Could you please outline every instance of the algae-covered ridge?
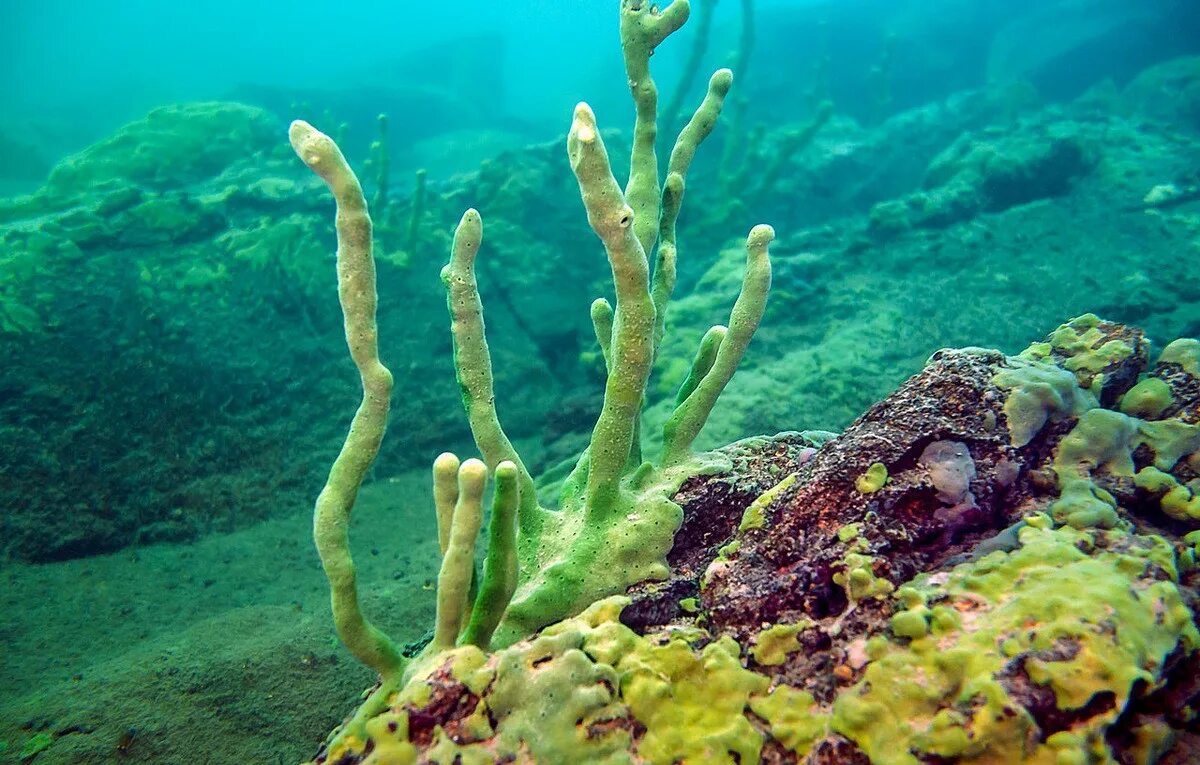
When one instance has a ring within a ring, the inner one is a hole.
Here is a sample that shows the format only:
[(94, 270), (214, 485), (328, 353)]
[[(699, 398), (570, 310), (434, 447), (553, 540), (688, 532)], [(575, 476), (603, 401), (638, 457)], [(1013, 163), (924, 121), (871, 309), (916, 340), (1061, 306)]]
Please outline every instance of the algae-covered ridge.
[[(1159, 719), (1128, 717), (1129, 704), (1163, 690), (1167, 668), (1200, 651), (1200, 633), (1180, 582), (1196, 573), (1200, 529), (1182, 535), (1182, 546), (1139, 527), (1127, 518), (1061, 516), (1057, 509), (1065, 490), (1025, 516), (1012, 547), (899, 583), (872, 575), (873, 586), (849, 599), (885, 608), (885, 626), (852, 644), (845, 660), (854, 667), (831, 690), (792, 686), (785, 671), (793, 656), (804, 652), (803, 634), (821, 626), (815, 619), (762, 625), (748, 640), (704, 629), (702, 616), (641, 634), (620, 621), (630, 597), (611, 596), (504, 649), (489, 651), (467, 644), (436, 655), (405, 684), (387, 687), (344, 729), (322, 761), (354, 763), (477, 762), (742, 763), (787, 757), (799, 762), (829, 749), (830, 742), (848, 741), (871, 763), (914, 765), (925, 762), (1084, 763), (1115, 762), (1110, 732), (1120, 721), (1134, 744), (1124, 747), (1121, 762), (1153, 763), (1171, 747), (1175, 733)], [(1080, 457), (1075, 429), (1089, 429), (1088, 412), (1127, 416), (1098, 406), (1085, 412), (1059, 441), (1054, 464), (1092, 465), (1096, 480), (1120, 459), (1093, 457), (1131, 448), (1121, 429), (1093, 433), (1089, 453)], [(780, 498), (798, 479), (791, 473), (749, 505), (739, 534), (769, 528)], [(866, 558), (862, 525), (853, 522), (835, 534), (851, 556)], [(1165, 476), (1184, 447), (1172, 439), (1155, 454)], [(1024, 365), (1028, 357), (1001, 358), (994, 371), (999, 381)], [(1178, 347), (1168, 346), (1155, 370), (1172, 368)], [(1193, 720), (1197, 711), (1178, 708), (1171, 713)], [(431, 720), (429, 710), (457, 709)]]
[[(329, 761), (374, 742), (367, 762), (417, 762), (417, 749), (410, 738), (410, 716), (427, 707), (436, 693), (467, 698), (473, 707), (449, 726), (422, 732), (422, 762), (493, 762), (525, 757), (537, 762), (756, 763), (768, 741), (803, 758), (820, 739), (836, 734), (852, 740), (876, 763), (918, 763), (931, 756), (990, 762), (1092, 762), (1078, 757), (1104, 751), (1104, 728), (1115, 720), (1131, 695), (1152, 684), (1170, 654), (1200, 648), (1200, 636), (1174, 582), (1174, 566), (1159, 580), (1159, 566), (1174, 558), (1168, 545), (1121, 531), (1056, 527), (1047, 515), (1030, 516), (1017, 551), (995, 553), (936, 577), (922, 577), (897, 592), (893, 634), (873, 637), (865, 648), (863, 677), (827, 703), (817, 703), (812, 693), (776, 681), (760, 668), (781, 664), (806, 624), (772, 626), (759, 634), (751, 663), (735, 640), (688, 628), (641, 636), (618, 621), (626, 597), (601, 600), (579, 615), (543, 629), (536, 638), (489, 655), (474, 647), (461, 647), (439, 657), (440, 669), (409, 683), (362, 725), (356, 738), (342, 739)], [(1015, 663), (1053, 694), (1064, 711), (1086, 707), (1101, 692), (1109, 711), (1080, 728), (1061, 731), (1038, 742), (1037, 725), (999, 680)]]
[[(1200, 651), (1200, 634), (1179, 582), (1197, 567), (1197, 532), (1181, 548), (1131, 523), (1105, 482), (1123, 478), (1175, 523), (1200, 526), (1199, 481), (1173, 469), (1200, 452), (1200, 425), (1173, 416), (1171, 387), (1155, 377), (1116, 386), (1109, 375), (1146, 348), (1108, 332), (1108, 325), (1090, 314), (1060, 327), (1048, 340), (998, 364), (992, 384), (1004, 394), (1003, 423), (1012, 449), (1024, 449), (1048, 427), (1071, 427), (1056, 443), (1053, 500), (1029, 507), (1015, 546), (902, 582), (881, 575), (857, 523), (836, 533), (845, 550), (831, 580), (844, 590), (848, 617), (860, 610), (885, 614), (884, 626), (853, 645), (847, 669), (821, 688), (789, 683), (786, 668), (816, 620), (766, 621), (745, 635), (709, 630), (698, 599), (684, 598), (683, 618), (641, 633), (621, 621), (631, 585), (668, 578), (667, 556), (684, 515), (674, 496), (686, 480), (729, 470), (728, 455), (696, 452), (691, 447), (758, 328), (770, 286), (770, 226), (758, 225), (747, 236), (745, 276), (728, 322), (706, 332), (662, 430), (662, 451), (649, 459), (642, 453), (640, 425), (650, 371), (664, 335), (677, 258), (676, 224), (693, 155), (714, 127), (733, 79), (729, 69), (712, 74), (706, 95), (677, 137), (661, 178), (657, 146), (657, 93), (648, 62), (658, 46), (687, 21), (690, 5), (678, 0), (661, 9), (639, 0), (621, 0), (621, 48), (636, 113), (628, 182), (618, 185), (592, 108), (578, 104), (568, 134), (567, 153), (589, 220), (611, 265), (616, 302), (596, 299), (590, 314), (607, 372), (603, 404), (590, 441), (561, 487), (557, 508), (539, 505), (537, 484), (501, 426), (475, 266), (483, 241), (483, 217), (474, 208), (463, 213), (442, 278), (446, 290), (458, 383), (480, 459), (440, 455), (432, 470), (441, 562), (433, 638), (411, 657), (362, 613), (347, 531), (356, 496), (384, 438), (393, 380), (379, 358), (372, 224), (360, 184), (333, 140), (302, 121), (293, 123), (289, 137), (298, 156), (328, 184), (337, 205), (338, 283), (348, 349), (362, 380), (363, 399), (314, 511), (314, 536), (329, 583), (335, 626), (349, 650), (381, 677), (356, 713), (330, 736), (315, 763), (357, 764), (514, 762), (721, 763), (804, 760), (827, 744), (841, 742), (882, 765), (945, 761), (1078, 763), (1114, 761), (1106, 735), (1132, 700), (1158, 688), (1168, 662)], [(791, 472), (746, 506), (735, 534), (764, 534), (801, 477)], [(1132, 727), (1142, 762), (1152, 763), (1170, 742), (1171, 730), (1149, 723)], [(1066, 723), (1046, 725), (1010, 678), (1026, 677), (1032, 693), (1049, 694)], [(889, 465), (875, 461), (852, 482), (867, 499), (888, 491)], [(495, 484), (482, 571), (473, 563), (489, 478)], [(1197, 349), (1181, 341), (1166, 348), (1159, 362), (1195, 370)], [(718, 563), (738, 554), (736, 539), (721, 547)], [(1151, 463), (1135, 471), (1138, 449), (1152, 453)]]

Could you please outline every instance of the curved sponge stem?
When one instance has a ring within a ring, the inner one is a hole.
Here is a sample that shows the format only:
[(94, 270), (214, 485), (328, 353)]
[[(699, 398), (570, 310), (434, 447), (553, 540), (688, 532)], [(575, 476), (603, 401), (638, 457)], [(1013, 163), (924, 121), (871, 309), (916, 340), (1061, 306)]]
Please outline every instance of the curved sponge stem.
[(492, 363), (487, 343), (482, 304), (475, 272), (475, 260), (483, 240), (483, 223), (480, 215), (475, 209), (467, 209), (455, 230), (450, 261), (441, 271), (441, 278), (446, 288), (454, 351), (454, 365), (470, 427), (477, 446), (486, 463), (494, 468), (504, 461), (512, 462), (517, 469), (524, 501), (520, 509), (522, 527), (533, 532), (540, 523), (533, 481), (500, 423), (495, 404)]
[(589, 448), (590, 466), (586, 491), (589, 511), (604, 517), (611, 512), (617, 497), (619, 482), (633, 445), (652, 359), (655, 310), (649, 288), (649, 269), (645, 251), (633, 229), (634, 213), (612, 174), (610, 162), (592, 111), (586, 103), (579, 103), (576, 108), (567, 143), (569, 161), (578, 183), (590, 226), (603, 243), (609, 260), (615, 288), (616, 302), (611, 336), (610, 361), (602, 411), (595, 426)]
[[(479, 459), (468, 459), (459, 466), (457, 472), (458, 495), (451, 519), (449, 539), (438, 577), (435, 633), (433, 643), (438, 650), (455, 647), (465, 619), (471, 581), (473, 576), (475, 541), (482, 523), (482, 501), (487, 475), (487, 466)], [(450, 466), (448, 461), (434, 470), (448, 470)], [(446, 476), (437, 475), (435, 483)]]
[(520, 487), (519, 472), (515, 464), (504, 460), (494, 470), (495, 487), (488, 531), (488, 546), (481, 584), (463, 641), (487, 651), (493, 634), (514, 594), (517, 582), (516, 523), (517, 509), (520, 502)]
[(715, 348), (715, 355), (708, 370), (683, 401), (679, 403), (663, 428), (662, 466), (667, 467), (678, 464), (690, 456), (692, 444), (702, 428), (718, 398), (732, 377), (763, 315), (771, 282), (771, 268), (768, 249), (775, 232), (769, 225), (757, 225), (751, 231), (746, 242), (747, 262), (742, 288), (731, 312), (729, 327), (722, 337), (706, 336), (693, 369), (701, 369), (709, 363), (705, 357)]
[(335, 625), (340, 638), (354, 656), (386, 678), (397, 673), (407, 663), (392, 640), (371, 624), (361, 610), (357, 594), (356, 571), (349, 549), (348, 528), (350, 514), (366, 474), (377, 455), (386, 427), (392, 384), (392, 373), (379, 361), (376, 318), (377, 299), (372, 244), (372, 226), (359, 181), (332, 139), (301, 120), (290, 126), (289, 137), (296, 154), (328, 185), (336, 201), (337, 265), (339, 296), (344, 318), (345, 334), (350, 353), (360, 375), (363, 395), (342, 448), (317, 499), (314, 514), (314, 540), (331, 589), (331, 603)]

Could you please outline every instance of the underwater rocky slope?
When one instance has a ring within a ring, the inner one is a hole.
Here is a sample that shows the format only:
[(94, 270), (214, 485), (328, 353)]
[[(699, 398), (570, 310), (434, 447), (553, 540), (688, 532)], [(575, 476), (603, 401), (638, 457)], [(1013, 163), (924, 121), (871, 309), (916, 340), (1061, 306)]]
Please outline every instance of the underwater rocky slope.
[[(814, 429), (745, 440), (711, 454), (727, 467), (652, 487), (679, 508), (681, 527), (662, 551), (671, 571), (606, 585), (623, 593), (511, 627), (498, 644), (430, 651), (421, 670), (388, 687), (317, 755), (322, 762), (587, 760), (789, 762), (1099, 761), (1185, 763), (1196, 757), (1197, 551), (1200, 348), (1184, 339), (1156, 352), (1135, 324), (1157, 337), (1200, 334), (1190, 270), (1197, 248), (1195, 60), (1152, 69), (1123, 92), (1100, 87), (1072, 104), (1034, 107), (1005, 92), (967, 94), (867, 129), (833, 114), (754, 199), (753, 214), (782, 224), (771, 256), (777, 284), (760, 333), (699, 446), (784, 427)], [(328, 285), (332, 231), (318, 180), (300, 177), (273, 115), (234, 103), (169, 106), (57, 167), (39, 193), (0, 203), (6, 281), (0, 288), (0, 327), (12, 362), (0, 371), (5, 553), (40, 561), (235, 528), (309, 504), (354, 402)], [(503, 155), (470, 176), (433, 184), (423, 204), (395, 198), (377, 216), (382, 354), (397, 372), (396, 442), (382, 453), (382, 476), (467, 440), (436, 274), (461, 207), (479, 205), (489, 218), (477, 289), (487, 294), (495, 384), (529, 467), (552, 469), (587, 443), (606, 363), (583, 309), (606, 282), (582, 209), (561, 204), (575, 184), (559, 142)], [(201, 648), (185, 686), (168, 666), (146, 682), (116, 661), (101, 676), (157, 710), (153, 739), (134, 717), (117, 736), (96, 699), (77, 716), (69, 703), (80, 673), (47, 706), (16, 723), (39, 761), (186, 761), (200, 751), (227, 761), (315, 750), (316, 726), (354, 705), (353, 677), (331, 648), (295, 656), (255, 706), (269, 671), (207, 672), (238, 648), (210, 660)], [(747, 229), (748, 208), (730, 202), (713, 166), (697, 165), (681, 223), (680, 293), (656, 359), (643, 427), (653, 450), (706, 327), (742, 292), (742, 247), (720, 247), (727, 233)], [(929, 353), (946, 345), (1016, 347), (1087, 307), (1113, 321), (1085, 313), (1015, 357), (975, 347)], [(765, 136), (767, 153), (807, 125)], [(615, 512), (614, 528), (644, 519)]]
[(318, 763), (481, 762), (811, 763), (1048, 762), (1188, 763), (1200, 756), (1196, 711), (1200, 698), (1200, 498), (1200, 342), (1182, 339), (1166, 346), (1153, 364), (1142, 331), (1085, 314), (1013, 357), (978, 348), (938, 351), (920, 372), (836, 436), (788, 433), (727, 446), (733, 470), (691, 480), (676, 495), (685, 517), (669, 556), (671, 579), (639, 586), (489, 655), (467, 645), (438, 655), (415, 679), (344, 729)]

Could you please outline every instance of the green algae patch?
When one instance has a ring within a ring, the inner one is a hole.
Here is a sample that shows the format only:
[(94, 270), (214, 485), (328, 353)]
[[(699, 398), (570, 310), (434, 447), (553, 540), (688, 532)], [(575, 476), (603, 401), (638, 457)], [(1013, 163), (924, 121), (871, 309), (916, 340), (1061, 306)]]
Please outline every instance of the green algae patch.
[(49, 749), (53, 742), (53, 738), (51, 734), (45, 732), (41, 732), (36, 734), (25, 743), (17, 756), (23, 761), (28, 760)]
[(894, 634), (898, 637), (903, 637), (914, 639), (925, 637), (929, 632), (929, 609), (920, 606), (896, 613), (891, 620), (891, 627)]
[(811, 693), (783, 685), (773, 688), (767, 695), (751, 698), (750, 709), (767, 722), (771, 736), (797, 755), (802, 762), (815, 742), (826, 736), (829, 728), (829, 714), (821, 711)]
[(774, 486), (764, 492), (749, 505), (744, 512), (737, 531), (742, 532), (752, 529), (764, 528), (765, 524), (765, 510), (777, 496), (794, 484), (797, 478), (797, 473), (791, 473)]
[(869, 466), (867, 470), (856, 479), (855, 486), (858, 491), (865, 494), (870, 494), (879, 491), (887, 483), (888, 477), (888, 471), (885, 464), (877, 462)]
[(1192, 482), (1181, 484), (1175, 477), (1152, 466), (1146, 466), (1135, 475), (1135, 485), (1158, 497), (1161, 510), (1174, 520), (1195, 522), (1200, 520), (1200, 498), (1196, 494), (1196, 488)]
[(854, 540), (859, 536), (861, 529), (861, 523), (849, 523), (838, 529), (837, 536), (838, 540), (844, 543), (848, 543)]
[[(618, 620), (629, 599), (617, 596), (597, 602), (578, 616), (551, 625), (534, 638), (490, 654), (463, 647), (434, 656), (403, 690), (389, 692), (355, 737), (342, 739), (337, 751), (371, 765), (416, 763), (419, 755), (408, 739), (409, 714), (439, 702), (433, 678), (447, 674), (466, 686), (464, 714), (452, 735), (440, 730), (420, 755), (423, 762), (473, 764), (503, 760), (574, 763), (756, 763), (768, 736), (803, 759), (830, 731), (848, 737), (878, 765), (911, 765), (937, 757), (1020, 763), (1106, 761), (1105, 731), (1122, 712), (1135, 687), (1155, 686), (1168, 655), (1198, 650), (1200, 637), (1175, 582), (1175, 551), (1164, 539), (1115, 530), (1055, 528), (1048, 515), (1033, 515), (1020, 533), (1020, 549), (994, 553), (943, 573), (922, 576), (896, 590), (892, 633), (871, 636), (864, 649), (869, 660), (860, 681), (823, 706), (807, 691), (781, 684), (746, 667), (741, 648), (730, 636), (716, 638), (695, 626), (641, 636)], [(1058, 709), (1080, 716), (1072, 729), (1045, 736), (1032, 712), (1011, 696), (1007, 682), (1015, 672), (1052, 693)], [(761, 665), (775, 666), (800, 647), (796, 638), (808, 623), (771, 626), (759, 633), (749, 655)], [(1162, 730), (1144, 730), (1147, 751), (1159, 750)], [(1088, 706), (1099, 693), (1113, 696), (1113, 705), (1096, 710)], [(849, 552), (867, 565), (860, 537)], [(1200, 531), (1184, 539), (1200, 546)]]
[(841, 569), (833, 574), (832, 581), (842, 587), (850, 601), (854, 602), (870, 598), (881, 599), (891, 594), (895, 588), (892, 582), (876, 575), (874, 571), (875, 557), (868, 554), (869, 548), (867, 542), (860, 535), (861, 523), (850, 523), (839, 529), (836, 535), (840, 542), (847, 543), (846, 551), (840, 562)]
[(797, 639), (798, 634), (814, 625), (811, 621), (803, 620), (792, 624), (777, 624), (759, 632), (750, 652), (756, 663), (765, 666), (777, 666), (782, 664), (787, 660), (787, 655), (802, 648)]
[[(1020, 530), (1021, 548), (1012, 552), (996, 552), (950, 571), (943, 584), (927, 576), (902, 589), (900, 600), (911, 610), (924, 609), (923, 600), (958, 613), (931, 634), (905, 642), (876, 643), (861, 681), (834, 701), (831, 729), (851, 739), (879, 765), (913, 765), (931, 757), (972, 758), (994, 762), (1074, 762), (1105, 753), (1104, 730), (1119, 716), (1137, 683), (1154, 683), (1167, 657), (1175, 650), (1196, 651), (1200, 635), (1174, 581), (1156, 581), (1149, 572), (1170, 546), (1154, 537), (1134, 537), (1122, 531), (1054, 529), (1043, 523)], [(1036, 719), (1009, 694), (1004, 674), (1017, 671), (1053, 692), (1060, 711), (1081, 710), (1082, 719), (1066, 735), (1056, 734), (1043, 741)], [(1114, 693), (1113, 707), (1087, 715), (1083, 709), (1100, 692)]]
[(698, 656), (687, 644), (672, 640), (662, 647), (644, 644), (620, 661), (622, 695), (635, 719), (646, 727), (646, 731), (638, 746), (638, 755), (647, 762), (665, 765), (682, 762), (729, 763), (758, 761), (763, 741), (762, 736), (743, 715), (752, 694), (766, 691), (768, 679), (742, 667), (738, 644), (727, 636), (705, 646)]
[(618, 730), (597, 738), (589, 735), (589, 726), (604, 720), (622, 716), (624, 710), (616, 696), (620, 676), (612, 666), (595, 661), (584, 652), (585, 631), (573, 625), (553, 634), (544, 634), (533, 640), (525, 650), (501, 653), (497, 664), (495, 685), (486, 701), (497, 724), (497, 743), (503, 752), (515, 754), (525, 749), (538, 762), (604, 761), (628, 750), (630, 742), (628, 732)]
[(1170, 385), (1158, 378), (1148, 378), (1141, 381), (1123, 395), (1120, 402), (1120, 411), (1128, 415), (1148, 419), (1153, 419), (1158, 417), (1172, 405), (1173, 397)]
[[(459, 721), (453, 737), (438, 729), (431, 744), (420, 753), (421, 762), (473, 764), (509, 759), (562, 763), (634, 763), (669, 765), (678, 762), (730, 763), (757, 761), (766, 737), (746, 715), (757, 704), (774, 733), (794, 747), (806, 746), (825, 729), (824, 723), (808, 720), (812, 697), (786, 687), (767, 692), (771, 679), (745, 668), (739, 644), (728, 636), (715, 639), (699, 627), (676, 628), (648, 637), (639, 635), (618, 621), (629, 598), (613, 597), (595, 603), (578, 616), (547, 627), (538, 636), (487, 656), (473, 648), (458, 648), (433, 656), (400, 692), (387, 692), (386, 701), (353, 735), (339, 734), (337, 756), (374, 765), (406, 765), (419, 761), (409, 737), (408, 712), (438, 704), (433, 683), (448, 667), (452, 678), (466, 685), (475, 706)], [(636, 742), (629, 730), (640, 730)]]
[(1200, 340), (1189, 338), (1180, 338), (1168, 344), (1163, 350), (1158, 359), (1159, 364), (1176, 364), (1185, 372), (1193, 376), (1200, 376)]
[[(1200, 451), (1200, 426), (1176, 420), (1144, 421), (1112, 410), (1095, 409), (1084, 412), (1076, 425), (1061, 441), (1055, 454), (1053, 469), (1059, 482), (1060, 496), (1051, 506), (1050, 512), (1056, 522), (1068, 524), (1077, 528), (1095, 527), (1112, 528), (1119, 520), (1116, 498), (1093, 481), (1093, 473), (1099, 471), (1120, 478), (1131, 478), (1137, 487), (1158, 497), (1162, 511), (1176, 520), (1192, 522), (1200, 521), (1200, 499), (1196, 498), (1197, 485), (1181, 484), (1167, 472), (1183, 457)], [(1149, 447), (1154, 457), (1153, 464), (1135, 473), (1132, 453), (1142, 445)]]
[(494, 670), (487, 666), (487, 655), (481, 650), (474, 646), (464, 646), (455, 650), (450, 667), (452, 677), (460, 681), (473, 693), (477, 695), (482, 693), (491, 683), (494, 677)]
[(1200, 529), (1187, 534), (1184, 538), (1185, 548), (1180, 551), (1178, 561), (1179, 571), (1183, 574), (1194, 570), (1200, 566)]
[(1003, 408), (1013, 446), (1020, 447), (1027, 445), (1048, 422), (1056, 422), (1078, 416), (1097, 405), (1095, 397), (1081, 389), (1074, 374), (1050, 362), (1022, 356), (1008, 359), (1009, 367), (1001, 370), (991, 379), (994, 385), (1008, 392)]
[[(764, 692), (770, 680), (744, 668), (738, 643), (726, 636), (709, 643), (697, 652), (692, 646), (708, 637), (702, 630), (685, 630), (670, 634), (662, 643), (640, 636), (617, 621), (619, 610), (629, 600), (613, 597), (599, 612), (591, 609), (575, 621), (594, 620), (585, 640), (585, 651), (598, 662), (608, 662), (618, 672), (620, 696), (630, 715), (646, 729), (637, 749), (639, 757), (645, 762), (671, 765), (677, 761), (723, 763), (758, 761), (763, 736), (750, 724), (744, 713), (752, 695)], [(546, 761), (591, 762), (586, 757)]]
[(1104, 340), (1106, 334), (1099, 329), (1100, 319), (1094, 314), (1085, 314), (1058, 327), (1049, 337), (1049, 342), (1052, 348), (1068, 356), (1063, 363), (1064, 368), (1072, 372), (1097, 373), (1130, 357), (1134, 352), (1133, 347), (1123, 340), (1117, 339)]
[(1096, 526), (1110, 529), (1118, 522), (1116, 502), (1112, 495), (1095, 485), (1091, 478), (1092, 471), (1103, 470), (1116, 476), (1132, 476), (1134, 466), (1130, 455), (1139, 434), (1138, 421), (1118, 412), (1102, 409), (1093, 409), (1083, 414), (1077, 424), (1059, 444), (1053, 466), (1059, 482), (1060, 497), (1051, 507), (1051, 514), (1057, 522), (1069, 524), (1077, 528)]
[(848, 599), (852, 602), (868, 599), (881, 599), (892, 593), (894, 589), (893, 583), (887, 579), (876, 575), (874, 571), (875, 558), (864, 553), (866, 546), (864, 540), (858, 539), (844, 556), (841, 562), (843, 569), (833, 574), (832, 581), (843, 588)]
[(1170, 470), (1185, 456), (1200, 451), (1200, 424), (1187, 423), (1175, 418), (1161, 421), (1143, 422), (1139, 424), (1140, 435), (1139, 442), (1148, 445), (1154, 453), (1154, 466), (1162, 470)]

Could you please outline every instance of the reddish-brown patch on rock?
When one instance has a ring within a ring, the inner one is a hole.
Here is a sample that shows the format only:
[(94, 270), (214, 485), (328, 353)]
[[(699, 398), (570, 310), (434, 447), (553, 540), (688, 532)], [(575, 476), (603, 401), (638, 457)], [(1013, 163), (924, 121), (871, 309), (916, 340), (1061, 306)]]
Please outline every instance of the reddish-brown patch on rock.
[(690, 615), (680, 607), (680, 600), (699, 597), (700, 578), (707, 566), (717, 556), (719, 548), (733, 538), (745, 508), (757, 497), (809, 460), (815, 452), (813, 438), (800, 433), (786, 432), (770, 437), (758, 437), (737, 442), (719, 450), (732, 461), (732, 470), (717, 475), (697, 476), (685, 482), (673, 498), (684, 510), (684, 518), (667, 558), (672, 573), (668, 581), (641, 583), (628, 590), (635, 600), (622, 614), (622, 622), (639, 631), (646, 631)]
[(432, 743), (436, 727), (441, 727), (450, 739), (460, 744), (477, 740), (465, 735), (463, 721), (475, 711), (480, 699), (460, 681), (454, 678), (450, 665), (446, 664), (434, 671), (425, 682), (431, 689), (429, 701), (420, 707), (405, 703), (403, 709), (408, 714), (409, 726), (409, 740), (417, 746), (424, 747)]
[[(1009, 496), (1017, 488), (1025, 459), (1008, 442), (1007, 433), (999, 426), (1005, 395), (991, 381), (1004, 357), (993, 351), (938, 351), (923, 370), (892, 395), (870, 409), (837, 438), (822, 447), (800, 471), (797, 483), (768, 506), (765, 526), (742, 534), (740, 547), (708, 585), (701, 599), (712, 623), (739, 633), (755, 629), (759, 624), (838, 616), (849, 606), (845, 591), (832, 580), (855, 541), (838, 539), (838, 532), (849, 524), (857, 524), (865, 554), (876, 556), (875, 574), (898, 583), (933, 567), (1014, 523)], [(959, 443), (968, 450), (976, 477), (968, 483), (972, 501), (949, 504), (941, 500), (926, 467), (919, 463), (922, 453), (935, 440)], [(855, 483), (875, 463), (886, 465), (889, 481), (877, 491), (865, 494)]]

